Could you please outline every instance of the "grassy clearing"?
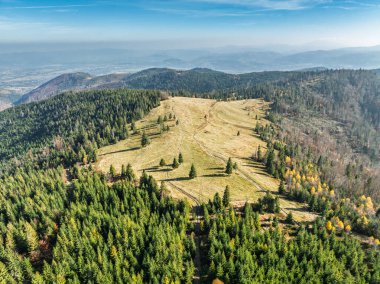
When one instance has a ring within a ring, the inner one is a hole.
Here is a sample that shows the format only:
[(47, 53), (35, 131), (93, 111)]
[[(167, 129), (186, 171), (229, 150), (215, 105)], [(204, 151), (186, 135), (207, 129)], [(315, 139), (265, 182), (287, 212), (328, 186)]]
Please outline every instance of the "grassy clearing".
[[(217, 192), (222, 194), (227, 184), (231, 187), (231, 201), (238, 206), (243, 204), (247, 201), (253, 202), (264, 195), (266, 190), (277, 192), (279, 182), (267, 174), (262, 166), (253, 162), (250, 158), (260, 144), (264, 150), (266, 144), (255, 135), (253, 131), (258, 119), (261, 124), (270, 123), (263, 118), (268, 103), (261, 100), (251, 100), (227, 102), (217, 102), (213, 100), (175, 97), (162, 102), (160, 107), (156, 108), (142, 120), (136, 123), (137, 128), (143, 130), (149, 135), (151, 142), (147, 147), (140, 148), (141, 134), (134, 134), (128, 139), (115, 144), (99, 149), (98, 153), (99, 159), (96, 165), (97, 169), (107, 173), (112, 163), (120, 173), (122, 164), (131, 163), (138, 176), (145, 170), (159, 181), (164, 181), (172, 195), (176, 198), (188, 198), (193, 204), (195, 199), (201, 201), (206, 201)], [(295, 218), (299, 220), (309, 220), (315, 217), (309, 213), (298, 203), (281, 198), (281, 205), (286, 211), (292, 210)], [(160, 128), (156, 121), (159, 115), (163, 117), (173, 113), (179, 121), (178, 126), (173, 119), (168, 121), (164, 125), (171, 127), (169, 132), (160, 133)], [(238, 170), (229, 176), (224, 173), (226, 162), (230, 156), (238, 165)], [(171, 164), (174, 157), (178, 158), (180, 151), (184, 157), (184, 163), (176, 169), (172, 169)], [(187, 177), (192, 163), (196, 166), (198, 177), (191, 180)], [(161, 167), (158, 165), (162, 157), (169, 165)]]

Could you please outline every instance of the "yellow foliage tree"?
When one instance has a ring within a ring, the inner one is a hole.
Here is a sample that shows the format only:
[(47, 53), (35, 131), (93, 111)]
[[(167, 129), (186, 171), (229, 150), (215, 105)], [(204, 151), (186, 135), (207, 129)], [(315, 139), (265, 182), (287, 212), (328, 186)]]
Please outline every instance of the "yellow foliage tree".
[(345, 226), (345, 230), (346, 232), (350, 232), (352, 228), (351, 227), (349, 224)]
[(338, 228), (342, 230), (343, 228), (344, 230), (344, 224), (340, 219), (337, 224)]
[(326, 225), (326, 229), (329, 231), (332, 231), (333, 227), (332, 222), (331, 221), (327, 221)]

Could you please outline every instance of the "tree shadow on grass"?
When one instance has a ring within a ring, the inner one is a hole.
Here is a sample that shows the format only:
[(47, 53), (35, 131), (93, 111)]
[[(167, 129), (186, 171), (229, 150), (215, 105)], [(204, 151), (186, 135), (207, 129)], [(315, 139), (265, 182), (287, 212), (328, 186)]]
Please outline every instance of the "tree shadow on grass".
[(120, 153), (125, 152), (134, 151), (140, 149), (140, 147), (132, 147), (132, 148), (121, 150), (111, 152), (100, 155), (101, 156), (106, 156), (112, 154)]
[(227, 174), (223, 173), (213, 173), (215, 174), (210, 174), (202, 175), (202, 177), (224, 177), (228, 176)]
[(224, 168), (222, 167), (211, 167), (207, 168), (207, 170), (224, 170)]
[(169, 172), (173, 170), (170, 168), (158, 168), (154, 169), (150, 168), (152, 169), (146, 169), (147, 172)]
[(190, 178), (188, 177), (179, 177), (177, 178), (172, 178), (162, 180), (164, 181), (168, 181), (166, 182), (175, 181), (181, 181), (190, 180)]

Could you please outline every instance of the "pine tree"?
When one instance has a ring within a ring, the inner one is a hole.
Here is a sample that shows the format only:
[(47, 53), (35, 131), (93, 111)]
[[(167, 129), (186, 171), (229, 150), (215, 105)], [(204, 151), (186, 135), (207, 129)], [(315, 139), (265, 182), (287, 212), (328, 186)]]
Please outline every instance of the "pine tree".
[(285, 192), (285, 184), (283, 180), (281, 180), (279, 187), (279, 194), (284, 194)]
[(287, 214), (286, 221), (288, 224), (293, 224), (294, 220), (293, 221), (293, 216), (292, 211), (288, 211), (290, 212)]
[(257, 152), (257, 161), (261, 161), (262, 159), (262, 154), (261, 147), (259, 144)]
[(121, 168), (121, 177), (123, 177), (123, 179), (126, 175), (126, 168), (124, 164), (123, 164)]
[(233, 170), (233, 165), (232, 160), (233, 159), (229, 158), (227, 163), (225, 173), (229, 174), (228, 175), (232, 174)]
[(125, 177), (128, 181), (133, 181), (135, 179), (135, 175), (132, 168), (131, 164), (128, 163), (126, 170)]
[(227, 185), (224, 192), (223, 197), (223, 203), (224, 207), (228, 207), (230, 202), (230, 190), (228, 185)]
[(150, 140), (148, 136), (145, 131), (144, 131), (142, 135), (141, 141), (141, 145), (142, 147), (146, 147), (149, 143), (150, 145)]
[(191, 166), (191, 168), (189, 174), (189, 178), (192, 179), (193, 179), (198, 176), (197, 175), (196, 169), (193, 163)]
[(173, 169), (175, 169), (179, 167), (179, 164), (176, 158), (174, 158), (173, 161), (172, 165)]
[(134, 121), (131, 123), (131, 129), (133, 133), (136, 133), (137, 131), (136, 125)]
[(178, 161), (181, 165), (184, 161), (182, 153), (179, 153)]
[(109, 172), (111, 177), (114, 178), (116, 177), (116, 171), (115, 167), (111, 164)]
[(162, 167), (166, 165), (166, 163), (164, 159), (162, 158), (160, 161), (159, 165)]

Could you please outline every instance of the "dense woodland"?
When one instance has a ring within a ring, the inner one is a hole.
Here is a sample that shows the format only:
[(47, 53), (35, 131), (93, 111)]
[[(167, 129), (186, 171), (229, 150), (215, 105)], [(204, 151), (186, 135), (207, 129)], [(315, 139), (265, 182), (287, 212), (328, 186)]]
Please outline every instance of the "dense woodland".
[[(228, 283), (380, 283), (379, 220), (376, 204), (366, 192), (378, 187), (375, 174), (369, 175), (366, 170), (376, 168), (379, 119), (376, 106), (379, 96), (376, 78), (368, 71), (326, 71), (302, 73), (275, 83), (262, 84), (248, 89), (202, 95), (224, 99), (262, 97), (274, 103), (268, 116), (275, 124), (265, 127), (257, 124), (255, 132), (269, 144), (262, 153), (255, 153), (254, 158), (265, 164), (268, 172), (282, 180), (278, 193), (288, 198), (308, 203), (311, 211), (320, 212), (320, 218), (310, 224), (295, 223), (290, 214), (285, 218), (281, 217), (278, 198), (267, 194), (255, 204), (246, 204), (243, 209), (233, 208), (229, 204), (229, 187), (222, 196), (217, 195), (207, 203), (193, 210), (186, 202), (175, 201), (166, 195), (165, 184), (160, 185), (145, 173), (140, 177), (133, 174), (133, 165), (125, 166), (122, 173), (113, 172), (108, 175), (96, 173), (91, 164), (96, 158), (96, 148), (130, 137), (130, 133), (139, 131), (132, 123), (160, 104), (163, 95), (157, 91), (107, 90), (63, 94), (46, 101), (19, 106), (0, 113), (0, 282), (9, 283), (191, 283), (196, 273), (206, 284), (216, 279)], [(344, 167), (343, 181), (338, 179), (340, 174), (334, 163), (341, 153), (334, 156), (323, 154), (314, 140), (300, 139), (284, 124), (294, 116), (292, 127), (305, 131), (298, 123), (308, 116), (313, 117), (319, 115), (331, 122), (340, 122), (345, 131), (343, 137), (355, 158), (348, 167)], [(354, 231), (372, 237), (369, 242), (361, 243), (351, 236)], [(350, 179), (367, 184), (355, 190), (354, 185), (345, 186)], [(265, 225), (260, 222), (262, 212), (274, 216)], [(197, 253), (202, 255), (200, 263), (195, 261)], [(355, 127), (356, 123), (365, 123), (365, 127)], [(178, 92), (173, 95), (188, 95), (190, 93)], [(362, 134), (365, 140), (354, 140)], [(343, 86), (352, 90), (352, 96)]]
[[(77, 162), (89, 163), (96, 160), (96, 148), (127, 138), (129, 134), (128, 125), (134, 120), (140, 119), (153, 108), (158, 106), (161, 98), (160, 91), (138, 91), (122, 89), (119, 90), (104, 90), (75, 93), (67, 93), (39, 103), (33, 103), (8, 109), (0, 113), (0, 164), (13, 159), (13, 165), (28, 164), (32, 167), (40, 166), (45, 167), (54, 167), (62, 164), (66, 166), (73, 165)], [(0, 172), (8, 168), (4, 167)], [(24, 158), (27, 152), (27, 159)]]

